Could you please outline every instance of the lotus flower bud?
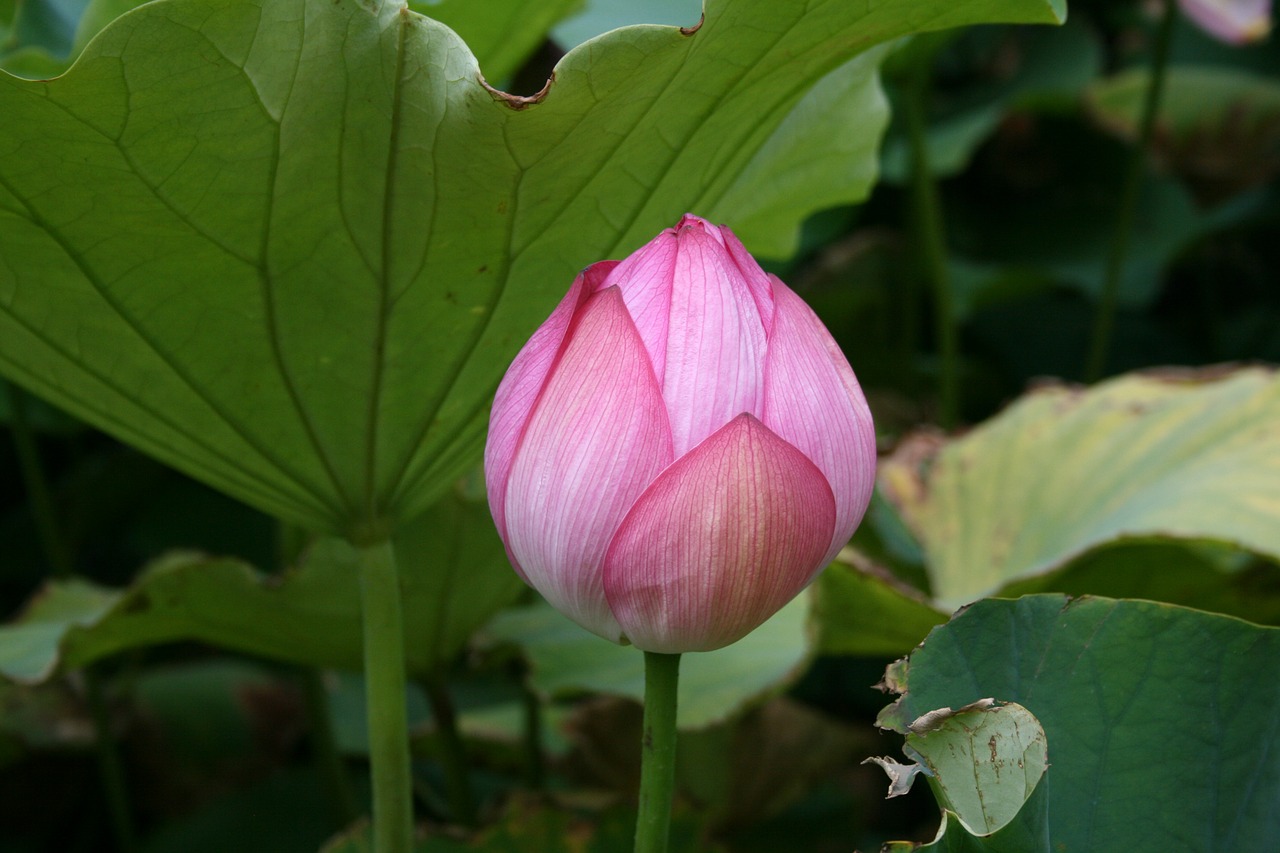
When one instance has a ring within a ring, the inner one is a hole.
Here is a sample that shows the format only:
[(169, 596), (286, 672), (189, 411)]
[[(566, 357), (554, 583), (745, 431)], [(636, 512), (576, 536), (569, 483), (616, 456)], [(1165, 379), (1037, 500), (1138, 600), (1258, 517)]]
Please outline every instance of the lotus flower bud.
[(497, 391), (484, 458), (490, 509), (515, 570), (557, 609), (599, 636), (665, 654), (711, 650), (733, 643), (765, 621), (809, 584), (848, 540), (868, 505), (874, 481), (875, 448), (872, 418), (853, 372), (829, 333), (809, 307), (781, 281), (763, 271), (729, 229), (688, 214), (624, 261), (595, 263), (576, 279), (566, 297), (518, 354)]
[(1233, 44), (1243, 44), (1264, 39), (1270, 31), (1271, 0), (1178, 0), (1182, 11), (1198, 26), (1219, 40)]

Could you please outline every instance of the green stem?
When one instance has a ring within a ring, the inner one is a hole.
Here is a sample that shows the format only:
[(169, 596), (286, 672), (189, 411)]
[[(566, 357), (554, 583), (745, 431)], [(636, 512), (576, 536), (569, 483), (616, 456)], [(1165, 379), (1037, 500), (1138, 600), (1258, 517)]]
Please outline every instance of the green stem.
[(408, 735), (403, 623), (400, 586), (393, 548), (389, 540), (360, 549), (360, 563), (367, 715), (373, 796), (373, 832), (375, 853), (411, 853), (413, 829), (411, 771)]
[(958, 420), (958, 346), (950, 278), (947, 262), (946, 237), (937, 182), (931, 168), (928, 149), (926, 111), (930, 87), (930, 64), (922, 61), (912, 72), (903, 92), (902, 106), (910, 145), (914, 242), (919, 252), (924, 275), (932, 290), (936, 341), (939, 360), (939, 422), (946, 429), (954, 428)]
[(357, 819), (360, 813), (347, 771), (336, 744), (322, 672), (315, 667), (299, 667), (298, 675), (303, 693), (316, 772), (324, 787), (332, 812), (339, 827), (347, 827)]
[(444, 772), (447, 793), (451, 811), (456, 822), (468, 827), (477, 826), (477, 816), (475, 799), (467, 766), (467, 759), (464, 745), (458, 731), (456, 713), (444, 679), (438, 671), (434, 671), (425, 678), (424, 686), (434, 719), (439, 747), (437, 756)]
[(677, 691), (680, 655), (644, 652), (645, 668), (645, 687), (639, 808), (635, 840), (635, 853), (665, 853), (668, 847), (670, 820), (675, 777)]
[(1103, 287), (1094, 325), (1090, 349), (1085, 368), (1085, 381), (1093, 382), (1101, 378), (1106, 367), (1117, 310), (1120, 285), (1132, 237), (1139, 199), (1166, 79), (1169, 52), (1177, 17), (1177, 3), (1173, 0), (1167, 0), (1151, 60), (1150, 77), (1143, 108), (1137, 145), (1131, 153), (1122, 189), (1120, 204), (1107, 262)]

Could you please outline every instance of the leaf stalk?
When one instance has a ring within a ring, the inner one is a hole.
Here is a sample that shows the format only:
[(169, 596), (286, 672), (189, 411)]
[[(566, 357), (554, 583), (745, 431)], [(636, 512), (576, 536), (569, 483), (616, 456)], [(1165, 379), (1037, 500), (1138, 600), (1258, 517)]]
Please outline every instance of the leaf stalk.
[(359, 549), (363, 626), (366, 699), (373, 796), (373, 833), (375, 853), (411, 853), (413, 839), (412, 782), (408, 734), (403, 621), (400, 583), (393, 546), (389, 540)]

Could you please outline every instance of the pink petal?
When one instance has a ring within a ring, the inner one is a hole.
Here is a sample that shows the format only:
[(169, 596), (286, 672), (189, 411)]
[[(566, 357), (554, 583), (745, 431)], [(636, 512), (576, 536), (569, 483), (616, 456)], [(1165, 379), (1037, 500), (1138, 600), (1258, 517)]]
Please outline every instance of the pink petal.
[(619, 286), (628, 310), (645, 345), (657, 376), (664, 374), (671, 302), (671, 283), (675, 270), (677, 243), (674, 229), (666, 229), (647, 244), (616, 265), (606, 281), (606, 286)]
[(681, 226), (672, 285), (666, 360), (660, 379), (671, 423), (675, 453), (681, 456), (744, 411), (757, 416), (761, 413), (765, 328), (750, 289), (725, 247), (698, 222)]
[[(745, 281), (760, 313), (763, 327), (768, 330), (773, 325), (773, 301), (771, 277), (763, 270), (732, 231), (726, 226), (710, 226), (712, 232), (717, 236)], [(686, 214), (686, 218), (696, 218)]]
[(604, 572), (604, 588), (610, 607), (628, 639), (641, 649), (669, 653), (712, 650), (729, 644), (753, 630), (804, 588), (827, 550), (835, 515), (834, 499), (825, 478), (812, 462), (750, 415), (740, 415), (664, 471), (634, 505), (608, 549)]
[(576, 278), (569, 291), (546, 321), (539, 327), (513, 360), (497, 390), (492, 410), (485, 452), (484, 465), (489, 504), (500, 536), (506, 541), (505, 498), (508, 479), (517, 447), (549, 374), (563, 350), (566, 336), (574, 316), (599, 288), (617, 262), (607, 261), (592, 265)]
[(802, 452), (823, 472), (836, 498), (834, 534), (822, 566), (829, 562), (848, 541), (864, 514), (874, 486), (876, 455), (874, 428), (871, 415), (855, 375), (835, 341), (812, 310), (782, 282), (774, 279), (774, 325), (770, 338), (764, 397), (764, 423), (782, 438)]
[(665, 409), (643, 344), (616, 288), (609, 288), (589, 299), (575, 318), (563, 351), (551, 372), (514, 455), (504, 499), (507, 546), (526, 578), (551, 604), (589, 630), (617, 642), (621, 632), (605, 601), (602, 566), (609, 542), (634, 501), (673, 458)]

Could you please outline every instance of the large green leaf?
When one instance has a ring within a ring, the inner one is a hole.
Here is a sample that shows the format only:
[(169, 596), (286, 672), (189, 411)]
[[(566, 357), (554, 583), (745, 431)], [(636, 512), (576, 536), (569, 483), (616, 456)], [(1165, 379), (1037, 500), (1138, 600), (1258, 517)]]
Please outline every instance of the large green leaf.
[(918, 435), (881, 466), (881, 485), (922, 544), (934, 599), (951, 609), (997, 590), (1016, 580), (1049, 572), (1102, 545), (1140, 537), (1172, 537), (1230, 543), (1272, 558), (1280, 557), (1280, 401), (1280, 377), (1269, 369), (1248, 369), (1227, 373), (1136, 375), (1119, 378), (1087, 391), (1057, 386), (1032, 392), (993, 420), (952, 442)]
[[(690, 209), (740, 228), (750, 247), (767, 252), (791, 247), (799, 221), (816, 207), (863, 195), (884, 111), (845, 117), (854, 137), (802, 146), (807, 122), (829, 134), (831, 119), (809, 98), (817, 85), (871, 104), (878, 45), (909, 32), (990, 20), (1057, 21), (1065, 14), (1061, 0), (895, 0), (871, 7), (837, 0), (782, 7), (764, 0), (712, 1), (697, 32), (653, 26), (616, 31), (573, 50), (557, 66), (554, 83), (537, 104), (492, 93), (482, 86), (474, 57), (452, 31), (392, 3), (315, 0), (163, 0), (134, 9), (104, 29), (65, 76), (48, 82), (0, 80), (0, 371), (94, 424), (238, 497), (290, 521), (360, 539), (373, 538), (426, 507), (480, 451), (490, 396), (508, 360), (584, 264), (626, 253)], [(866, 152), (865, 157), (830, 159), (841, 148)]]
[[(60, 669), (71, 669), (128, 648), (191, 639), (281, 660), (359, 670), (362, 645), (358, 575), (354, 550), (340, 540), (328, 539), (314, 545), (301, 568), (281, 576), (264, 576), (242, 561), (187, 554), (170, 555), (149, 566), (128, 590), (110, 590), (78, 580), (52, 582), (14, 623), (0, 627), (0, 674), (24, 682), (42, 681)], [(505, 552), (482, 503), (448, 497), (399, 530), (394, 540), (401, 569), (407, 663), (411, 673), (421, 675), (443, 664), (459, 652), (476, 629), (502, 607), (512, 602), (524, 586), (507, 564)]]
[(905, 674), (905, 693), (891, 712), (900, 720), (912, 720), (936, 708), (959, 707), (988, 696), (1019, 703), (1031, 711), (1043, 726), (1049, 743), (1048, 804), (1052, 849), (1072, 851), (1271, 850), (1280, 830), (1280, 707), (1280, 629), (1260, 627), (1232, 618), (1151, 602), (1039, 595), (1016, 600), (981, 600), (935, 631), (911, 656)]
[[(408, 7), (453, 28), (466, 42), (486, 76), (495, 82), (507, 79), (543, 40), (551, 26), (574, 10), (582, 0), (489, 0), (483, 4), (466, 0), (411, 0)], [(45, 28), (21, 27), (6, 42), (0, 29), (0, 68), (23, 77), (52, 77), (68, 68), (92, 38), (114, 19), (148, 0), (90, 0), (86, 6), (81, 0), (56, 0), (35, 4), (35, 8), (51, 7), (41, 18), (60, 28), (46, 34)]]

